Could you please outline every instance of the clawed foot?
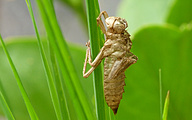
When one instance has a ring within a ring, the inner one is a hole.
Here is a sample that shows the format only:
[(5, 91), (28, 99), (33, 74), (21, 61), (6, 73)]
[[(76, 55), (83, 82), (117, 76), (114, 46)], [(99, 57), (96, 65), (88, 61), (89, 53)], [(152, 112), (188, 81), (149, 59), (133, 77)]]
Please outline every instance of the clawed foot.
[(87, 47), (90, 47), (90, 42), (89, 40), (86, 44)]

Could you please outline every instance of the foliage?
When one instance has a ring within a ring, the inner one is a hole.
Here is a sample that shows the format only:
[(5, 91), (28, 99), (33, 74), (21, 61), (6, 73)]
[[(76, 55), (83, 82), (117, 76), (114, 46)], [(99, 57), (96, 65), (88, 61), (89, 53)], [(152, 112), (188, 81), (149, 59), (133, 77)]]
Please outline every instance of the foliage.
[[(191, 110), (192, 105), (191, 103), (192, 97), (190, 91), (192, 91), (191, 85), (192, 59), (191, 53), (192, 35), (192, 20), (191, 15), (192, 9), (192, 1), (186, 0), (159, 0), (155, 1), (151, 0), (146, 0), (141, 2), (136, 0), (122, 0), (118, 10), (118, 16), (126, 18), (129, 25), (128, 30), (132, 36), (133, 45), (132, 52), (139, 57), (138, 62), (129, 68), (126, 72), (126, 81), (125, 91), (116, 116), (114, 117), (118, 120), (126, 119), (135, 120), (154, 120), (161, 119), (159, 103), (159, 78), (158, 71), (161, 67), (162, 73), (161, 77), (162, 81), (162, 95), (164, 101), (168, 90), (170, 90), (168, 116), (167, 120), (185, 120), (192, 119)], [(56, 119), (56, 116), (50, 95), (42, 62), (41, 57), (35, 37), (21, 37), (19, 38), (10, 38), (6, 44), (8, 50), (20, 76), (23, 85), (26, 90), (33, 107), (39, 119)], [(75, 73), (73, 71), (72, 74), (76, 74), (80, 85), (78, 89), (72, 87), (74, 84), (71, 83), (71, 89), (65, 83), (64, 89), (67, 105), (71, 119), (77, 119), (77, 116), (86, 117), (85, 106), (81, 107), (81, 105), (85, 103), (80, 102), (77, 91), (82, 87), (85, 101), (89, 107), (91, 113), (96, 113), (94, 99), (94, 91), (92, 77), (85, 79), (82, 76), (82, 71), (86, 48), (80, 46), (68, 43), (66, 48), (70, 51), (71, 61), (74, 65)], [(0, 99), (2, 103), (2, 97), (10, 107), (7, 111), (11, 110), (15, 119), (24, 120), (30, 119), (13, 74), (6, 57), (5, 56), (2, 47), (0, 47), (0, 61), (1, 99)], [(76, 12), (81, 12), (77, 14), (82, 17), (84, 13), (81, 1), (74, 1), (69, 4), (73, 10), (76, 3), (76, 5), (80, 6)], [(47, 56), (50, 57), (50, 47), (44, 41), (43, 46)], [(108, 108), (105, 109), (106, 119), (114, 119), (113, 115)], [(73, 100), (77, 100), (76, 104), (80, 106), (78, 110), (75, 108)], [(48, 11), (47, 16), (51, 22), (54, 16), (50, 17)], [(66, 76), (60, 76), (62, 80)], [(75, 94), (72, 97), (71, 91)], [(58, 72), (63, 72), (60, 68)], [(54, 35), (58, 34), (56, 30)], [(58, 61), (55, 63), (60, 65)], [(68, 64), (65, 60), (64, 64)], [(107, 114), (109, 110), (109, 115)]]

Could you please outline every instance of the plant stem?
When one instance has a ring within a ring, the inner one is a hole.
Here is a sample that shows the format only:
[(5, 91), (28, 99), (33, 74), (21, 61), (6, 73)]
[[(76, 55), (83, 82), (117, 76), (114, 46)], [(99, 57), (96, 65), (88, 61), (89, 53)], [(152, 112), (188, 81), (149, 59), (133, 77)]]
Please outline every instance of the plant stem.
[(2, 44), (2, 46), (6, 55), (8, 60), (13, 72), (18, 85), (20, 91), (24, 100), (26, 107), (30, 116), (31, 120), (38, 120), (37, 114), (36, 113), (32, 105), (26, 92), (24, 88), (18, 73), (14, 64), (7, 49), (3, 40), (0, 34), (0, 40)]
[(170, 92), (168, 90), (167, 94), (164, 105), (163, 116), (162, 120), (167, 120), (168, 111), (169, 101), (169, 96)]
[[(99, 52), (100, 50), (101, 44), (100, 44), (102, 40), (104, 38), (101, 33), (98, 26), (97, 25), (96, 19), (98, 16), (100, 12), (99, 7), (98, 1), (96, 0), (86, 0), (87, 16), (88, 20), (88, 24), (89, 34), (91, 50), (92, 58), (95, 58)], [(97, 119), (100, 120), (104, 120), (105, 118), (105, 103), (103, 89), (103, 73), (102, 66), (100, 65), (94, 70), (93, 75), (93, 81), (94, 87), (95, 101), (96, 111)]]
[(159, 69), (159, 80), (160, 94), (160, 119), (162, 119), (162, 87), (161, 74), (161, 69)]

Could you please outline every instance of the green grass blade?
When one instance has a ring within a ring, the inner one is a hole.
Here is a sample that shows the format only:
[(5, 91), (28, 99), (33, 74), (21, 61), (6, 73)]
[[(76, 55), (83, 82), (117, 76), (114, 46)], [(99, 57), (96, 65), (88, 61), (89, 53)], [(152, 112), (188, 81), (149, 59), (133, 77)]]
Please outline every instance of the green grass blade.
[[(82, 113), (83, 109), (82, 109), (80, 104), (79, 103), (78, 99), (76, 99), (76, 94), (73, 88), (73, 86), (70, 80), (72, 79), (70, 77), (68, 71), (66, 68), (66, 66), (62, 58), (62, 56), (59, 49), (57, 44), (55, 40), (55, 36), (51, 26), (50, 25), (49, 18), (48, 18), (46, 13), (44, 9), (44, 5), (39, 1), (37, 1), (39, 8), (41, 12), (41, 17), (42, 15), (43, 22), (45, 26), (48, 37), (50, 44), (54, 51), (57, 57), (58, 62), (64, 79), (64, 84), (66, 84), (67, 86), (68, 91), (71, 97), (72, 99), (73, 97), (73, 103), (74, 107), (76, 107), (76, 109), (75, 109), (77, 114), (78, 118), (82, 118), (84, 114)], [(62, 87), (63, 85), (63, 84), (61, 85)], [(65, 87), (61, 88), (63, 89)]]
[(15, 119), (6, 101), (1, 91), (0, 92), (0, 103), (4, 112), (5, 116), (6, 114), (7, 119), (11, 120), (15, 120)]
[(69, 111), (67, 105), (66, 95), (65, 95), (63, 86), (61, 85), (63, 85), (59, 74), (59, 69), (55, 56), (53, 52), (52, 47), (48, 47), (50, 48), (50, 56), (53, 69), (53, 71), (55, 79), (55, 83), (57, 90), (58, 95), (59, 97), (59, 101), (61, 109), (61, 113), (65, 114), (63, 116), (63, 118), (71, 120), (69, 119), (71, 119), (70, 116)]
[(64, 119), (63, 117), (63, 113), (61, 113), (62, 110), (60, 108), (59, 101), (59, 97), (57, 93), (56, 87), (54, 83), (54, 80), (52, 75), (51, 70), (50, 68), (47, 60), (45, 54), (43, 47), (42, 42), (40, 39), (38, 30), (37, 29), (37, 28), (34, 17), (32, 9), (30, 0), (27, 1), (27, 0), (26, 1), (29, 11), (34, 27), (36, 34), (38, 42), (38, 44), (40, 51), (43, 62), (44, 68), (46, 72), (47, 78), (47, 80), (51, 96), (51, 97), (55, 111), (56, 115), (58, 120), (60, 120)]
[(25, 90), (21, 81), (18, 73), (10, 56), (3, 40), (0, 34), (0, 40), (2, 44), (2, 46), (5, 52), (9, 62), (12, 69), (17, 82), (19, 88), (23, 98), (29, 114), (31, 119), (34, 120), (38, 120), (38, 118), (35, 111), (34, 110), (34, 109), (31, 103)]
[[(96, 19), (98, 16), (100, 12), (98, 2), (97, 0), (86, 0), (87, 15), (88, 23), (89, 35), (91, 48), (92, 58), (95, 58), (99, 52), (100, 50), (101, 40), (102, 42), (101, 38), (103, 38), (101, 34), (98, 26), (97, 25)], [(105, 118), (105, 103), (103, 89), (103, 73), (102, 66), (100, 65), (94, 70), (93, 75), (94, 89), (95, 97), (95, 101), (97, 118), (100, 120), (104, 120)]]
[(108, 117), (109, 115), (109, 120), (112, 120), (112, 116), (113, 112), (112, 114), (111, 109), (109, 106), (108, 109), (109, 114)]
[(164, 105), (163, 115), (163, 119), (161, 120), (167, 120), (168, 111), (169, 101), (169, 92), (168, 90), (167, 94)]
[(71, 98), (72, 98), (72, 102), (74, 103), (75, 109), (76, 110), (79, 117), (77, 118), (83, 118), (85, 113), (87, 119), (93, 119), (94, 117), (93, 113), (89, 106), (82, 87), (76, 72), (73, 64), (71, 58), (68, 48), (65, 41), (58, 24), (55, 14), (53, 6), (48, 2), (43, 0), (44, 1), (39, 1), (37, 0), (38, 5), (41, 12), (41, 16), (42, 16), (50, 43), (56, 55), (62, 75), (64, 79), (65, 86), (67, 86), (67, 89)]
[(2, 87), (1, 80), (0, 82), (0, 104), (3, 111), (8, 120), (15, 120), (15, 119), (12, 113), (6, 100), (4, 96), (5, 95)]
[(116, 120), (116, 114), (115, 116), (111, 108), (107, 106), (108, 107), (108, 117), (107, 115), (105, 116), (110, 118), (106, 119), (109, 120), (107, 119), (111, 120)]
[(162, 119), (162, 86), (161, 73), (161, 69), (159, 69), (159, 81), (160, 95), (160, 119)]

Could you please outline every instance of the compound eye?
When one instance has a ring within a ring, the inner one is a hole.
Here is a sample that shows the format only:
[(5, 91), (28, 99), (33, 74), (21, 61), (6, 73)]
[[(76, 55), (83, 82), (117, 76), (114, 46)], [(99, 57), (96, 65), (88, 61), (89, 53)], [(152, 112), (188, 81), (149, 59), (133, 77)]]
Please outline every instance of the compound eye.
[(122, 19), (123, 23), (125, 26), (126, 29), (128, 26), (127, 21), (124, 19)]
[(125, 26), (123, 22), (121, 21), (115, 21), (114, 26), (115, 27), (119, 27), (124, 28)]
[(113, 17), (107, 17), (109, 18), (105, 18), (107, 19), (105, 20), (107, 28), (112, 28), (113, 26), (113, 22), (114, 24), (115, 18)]
[(118, 20), (119, 21), (115, 21), (113, 28), (113, 29), (119, 33), (121, 33), (125, 28), (125, 27), (124, 23)]
[(126, 29), (128, 27), (127, 22), (125, 19), (120, 19), (120, 23), (124, 25)]
[(119, 21), (115, 21), (114, 26), (115, 27), (120, 25), (120, 22)]

